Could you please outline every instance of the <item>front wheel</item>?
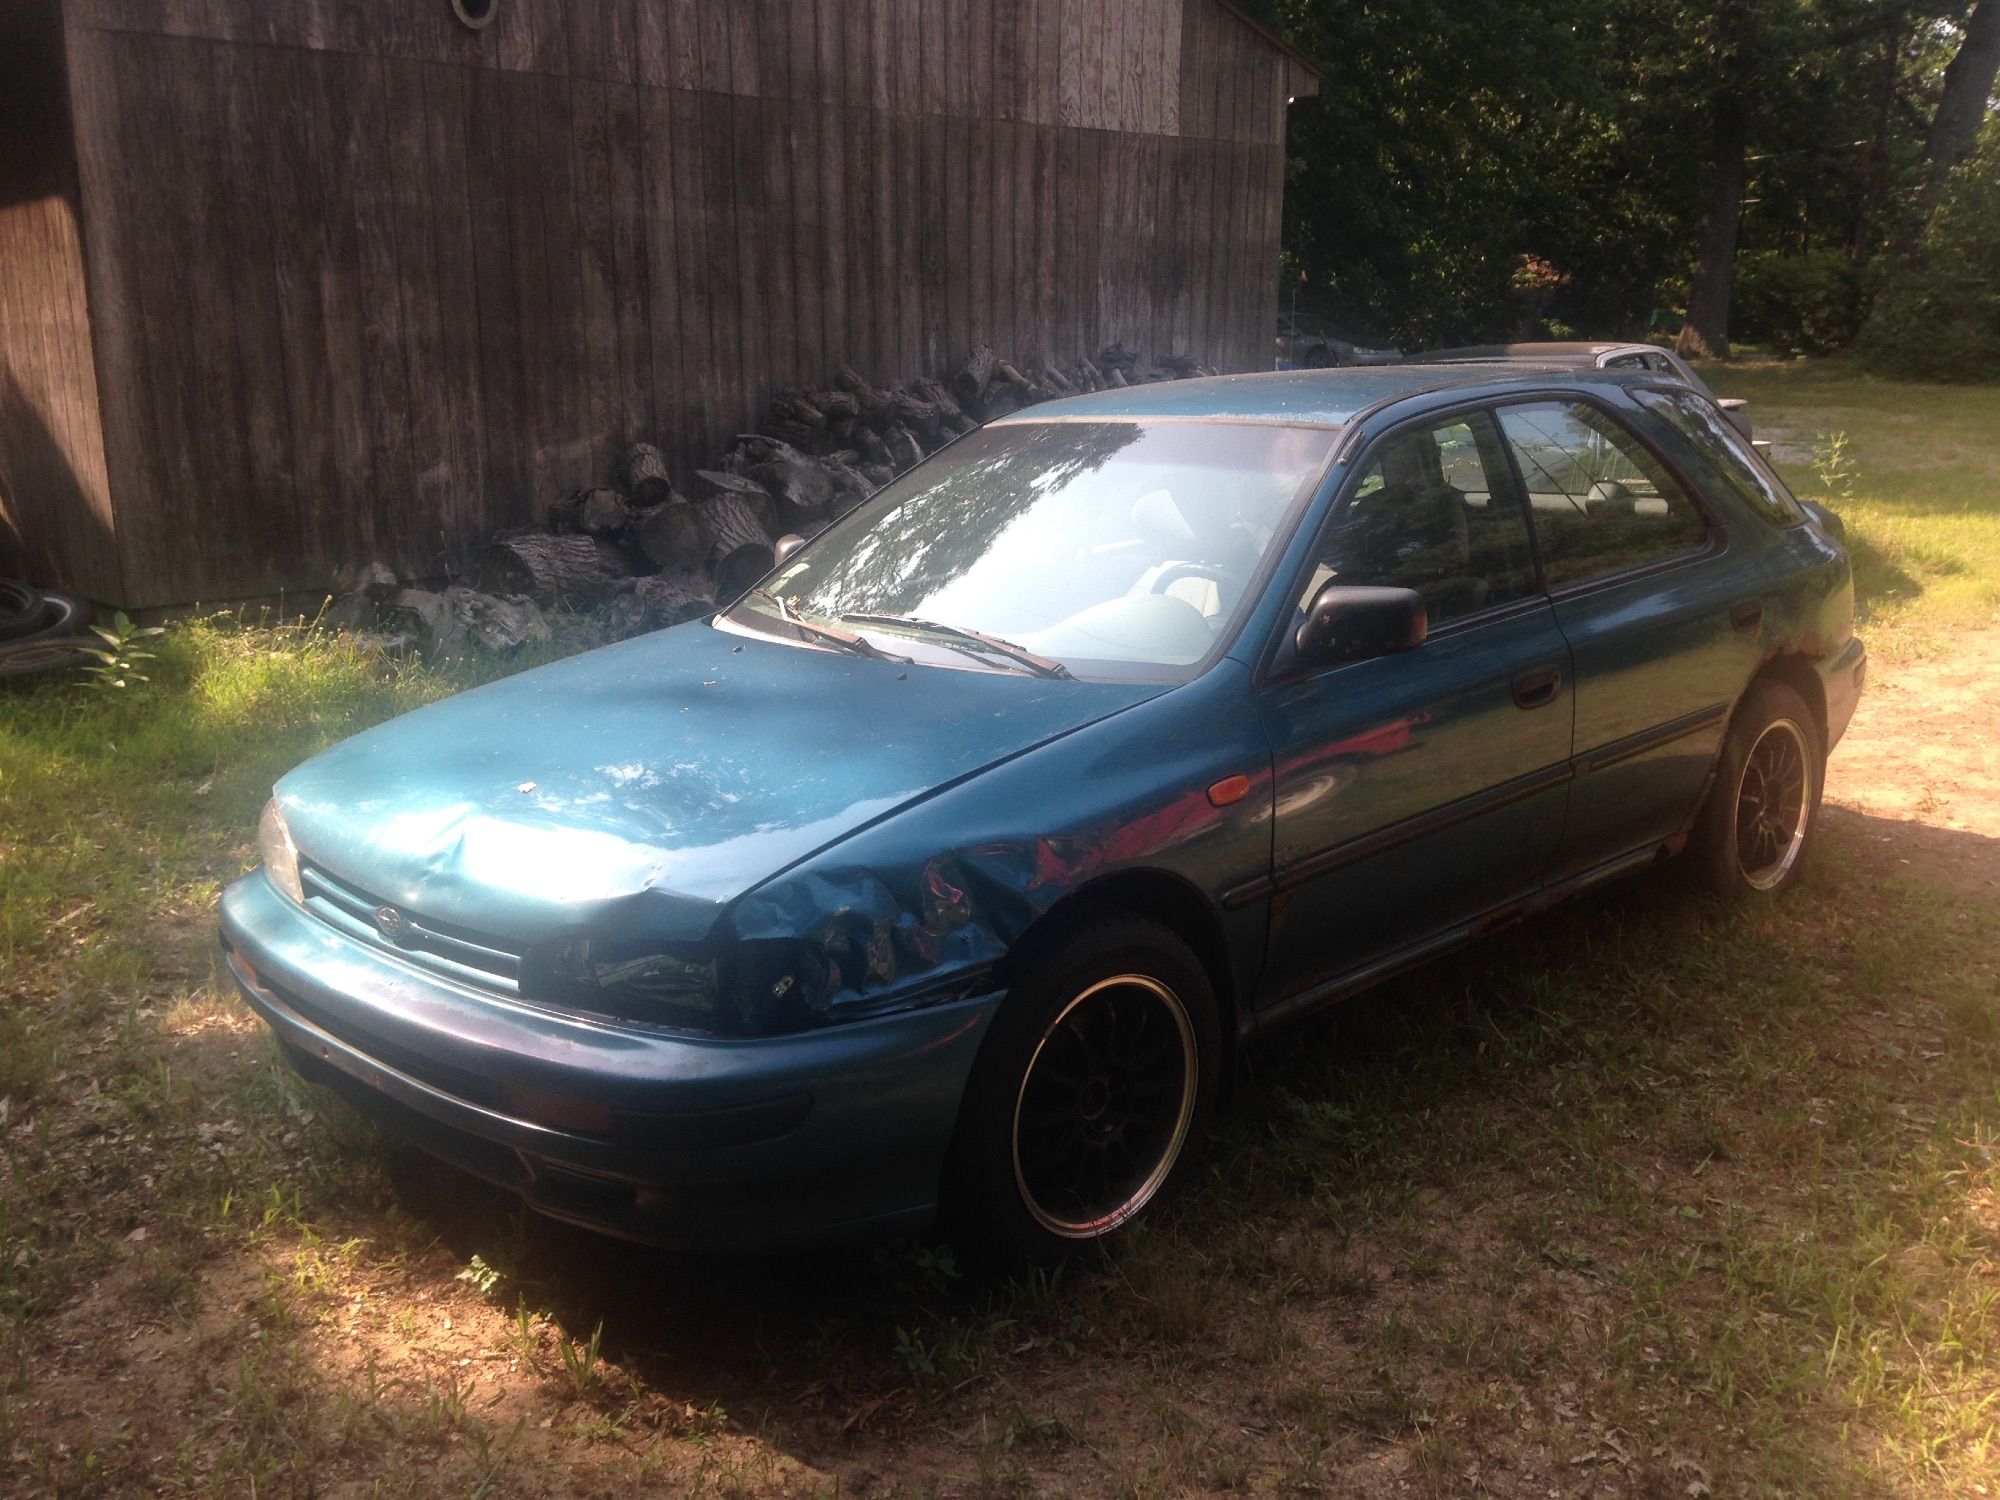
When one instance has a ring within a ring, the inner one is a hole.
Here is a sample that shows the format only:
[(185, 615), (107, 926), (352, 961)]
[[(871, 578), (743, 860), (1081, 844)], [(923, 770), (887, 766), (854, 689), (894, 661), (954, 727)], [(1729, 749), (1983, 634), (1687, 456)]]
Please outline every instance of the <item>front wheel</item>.
[(1815, 719), (1800, 694), (1783, 683), (1760, 680), (1744, 696), (1726, 738), (1713, 787), (1695, 825), (1690, 850), (1698, 874), (1714, 891), (1732, 897), (1773, 899), (1795, 882), (1812, 841), (1823, 791), (1825, 754)]
[(967, 1253), (988, 1261), (1057, 1262), (1104, 1242), (1167, 1192), (1205, 1133), (1216, 1094), (1219, 1027), (1214, 991), (1199, 961), (1170, 930), (1142, 918), (1117, 916), (1077, 926), (1044, 948), (1014, 987), (989, 1031), (968, 1086), (943, 1196), (952, 1227)]

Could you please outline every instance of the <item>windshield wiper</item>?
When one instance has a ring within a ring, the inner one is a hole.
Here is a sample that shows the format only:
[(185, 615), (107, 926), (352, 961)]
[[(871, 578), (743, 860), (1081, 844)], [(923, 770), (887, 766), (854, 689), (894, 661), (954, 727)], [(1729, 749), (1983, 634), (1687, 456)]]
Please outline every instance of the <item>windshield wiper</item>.
[(911, 658), (884, 651), (859, 635), (810, 621), (797, 614), (786, 600), (762, 587), (750, 590), (751, 594), (770, 603), (783, 621), (793, 627), (802, 639), (828, 645), (848, 653), (901, 664), (909, 664)]
[(908, 616), (847, 611), (839, 616), (841, 620), (863, 624), (898, 626), (966, 643), (982, 652), (1004, 658), (1040, 677), (1069, 680), (1073, 675), (1061, 662), (1039, 655), (1009, 641), (966, 628)]

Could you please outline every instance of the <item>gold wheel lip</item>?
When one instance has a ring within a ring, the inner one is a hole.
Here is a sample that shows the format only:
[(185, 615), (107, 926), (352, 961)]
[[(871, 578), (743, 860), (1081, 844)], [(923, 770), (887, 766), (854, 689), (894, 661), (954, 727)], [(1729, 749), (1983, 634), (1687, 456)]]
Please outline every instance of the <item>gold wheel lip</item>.
[[(1191, 1128), (1200, 1081), (1200, 1053), (1193, 1022), (1179, 996), (1168, 986), (1150, 975), (1126, 973), (1096, 981), (1074, 996), (1045, 1026), (1020, 1080), (1010, 1130), (1010, 1150), (1017, 1193), (1034, 1221), (1049, 1233), (1071, 1241), (1094, 1241), (1130, 1221), (1156, 1196), (1178, 1162)], [(1173, 1019), (1182, 1044), (1183, 1076), (1180, 1104), (1174, 1129), (1157, 1163), (1121, 1205), (1105, 1214), (1083, 1221), (1063, 1219), (1040, 1206), (1026, 1183), (1020, 1148), (1021, 1113), (1029, 1084), (1045, 1046), (1067, 1017), (1079, 1007), (1107, 989), (1136, 988), (1154, 995)]]
[(1740, 809), (1745, 785), (1752, 762), (1758, 750), (1773, 733), (1783, 732), (1792, 740), (1800, 760), (1802, 788), (1799, 812), (1785, 848), (1776, 861), (1758, 873), (1744, 867), (1740, 840), (1736, 848), (1737, 866), (1745, 881), (1754, 891), (1770, 891), (1783, 882), (1797, 865), (1812, 819), (1815, 789), (1810, 737), (1796, 721), (1788, 717), (1779, 717), (1767, 724), (1745, 754), (1738, 774), (1732, 810)]

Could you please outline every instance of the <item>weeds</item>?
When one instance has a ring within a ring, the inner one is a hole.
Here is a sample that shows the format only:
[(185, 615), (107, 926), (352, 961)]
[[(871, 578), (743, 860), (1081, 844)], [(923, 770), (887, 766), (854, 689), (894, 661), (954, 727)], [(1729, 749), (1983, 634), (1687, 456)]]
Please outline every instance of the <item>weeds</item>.
[(580, 1343), (568, 1337), (562, 1337), (558, 1343), (558, 1350), (570, 1391), (579, 1401), (589, 1401), (599, 1394), (604, 1386), (604, 1376), (600, 1361), (603, 1326), (600, 1321), (587, 1341)]

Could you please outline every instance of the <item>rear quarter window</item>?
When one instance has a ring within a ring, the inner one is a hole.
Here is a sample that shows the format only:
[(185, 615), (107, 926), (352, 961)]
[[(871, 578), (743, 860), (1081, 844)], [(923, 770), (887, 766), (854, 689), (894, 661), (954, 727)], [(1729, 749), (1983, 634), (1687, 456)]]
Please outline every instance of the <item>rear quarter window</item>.
[(1787, 528), (1804, 522), (1805, 513), (1785, 486), (1712, 401), (1691, 390), (1641, 388), (1630, 392), (1643, 406), (1666, 422), (1672, 432), (1692, 446), (1721, 482), (1758, 515), (1776, 527)]

